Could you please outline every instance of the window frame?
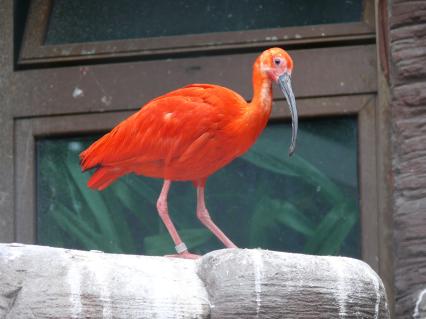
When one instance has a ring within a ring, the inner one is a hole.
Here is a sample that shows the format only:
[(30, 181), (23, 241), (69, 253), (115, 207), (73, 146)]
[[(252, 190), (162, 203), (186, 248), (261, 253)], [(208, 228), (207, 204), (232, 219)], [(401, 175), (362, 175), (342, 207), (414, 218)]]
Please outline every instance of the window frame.
[[(61, 50), (61, 46), (44, 46), (41, 37), (46, 27), (50, 0), (32, 0), (28, 14), (28, 20), (20, 50), (12, 54), (13, 50), (19, 48), (19, 35), (13, 39), (12, 30), (16, 21), (13, 14), (13, 4), (5, 0), (0, 0), (4, 7), (0, 30), (6, 34), (5, 41), (0, 42), (1, 66), (7, 81), (0, 84), (8, 96), (0, 113), (3, 124), (0, 128), (4, 135), (0, 165), (2, 174), (0, 200), (4, 217), (0, 227), (0, 240), (5, 242), (16, 241), (31, 243), (31, 215), (35, 211), (34, 200), (36, 190), (28, 186), (34, 186), (34, 140), (39, 137), (96, 132), (110, 128), (113, 124), (100, 124), (102, 129), (94, 130), (97, 124), (93, 119), (103, 118), (104, 114), (126, 112), (134, 109), (151, 98), (187, 83), (200, 82), (212, 82), (230, 86), (249, 99), (251, 94), (250, 84), (252, 57), (268, 46), (284, 46), (295, 57), (297, 67), (293, 79), (298, 106), (304, 109), (301, 116), (337, 116), (357, 113), (359, 121), (360, 142), (365, 141), (360, 147), (360, 183), (365, 184), (360, 190), (361, 217), (363, 226), (370, 230), (361, 233), (362, 246), (373, 245), (370, 251), (362, 256), (382, 277), (388, 278), (387, 287), (393, 289), (388, 260), (392, 250), (388, 239), (391, 232), (391, 217), (386, 208), (390, 206), (391, 196), (387, 172), (383, 165), (389, 164), (383, 153), (389, 154), (388, 140), (381, 131), (383, 127), (389, 131), (390, 124), (384, 110), (383, 91), (377, 87), (378, 78), (376, 54), (375, 1), (365, 0), (363, 17), (356, 27), (346, 24), (284, 28), (280, 31), (288, 34), (290, 39), (247, 43), (238, 43), (200, 48), (180, 48), (145, 51), (141, 49), (135, 53), (126, 53), (126, 45), (130, 45), (136, 40), (125, 40), (123, 56), (107, 50), (90, 53), (93, 48), (82, 43), (75, 56), (67, 53), (51, 56), (42, 50)], [(92, 126), (86, 131), (76, 129), (47, 129), (68, 116), (75, 117), (80, 115), (90, 117)], [(341, 69), (316, 66), (313, 61), (336, 61), (345, 50), (351, 50), (357, 47), (361, 48), (344, 57), (354, 61)], [(349, 100), (368, 95), (371, 105), (358, 110)], [(288, 116), (284, 103), (278, 103), (273, 112), (274, 120), (281, 120)], [(77, 84), (85, 87), (85, 98), (73, 98), (72, 94)], [(94, 45), (96, 49), (110, 45), (115, 41), (88, 43)], [(248, 54), (242, 60), (238, 59), (229, 72), (229, 61), (241, 55)], [(325, 37), (317, 36), (323, 26), (332, 27)], [(96, 75), (89, 80), (83, 76), (87, 70), (96, 70)], [(328, 99), (339, 102), (339, 112), (329, 103)], [(304, 30), (308, 33), (301, 38), (295, 37)], [(22, 130), (28, 129), (31, 134), (22, 135)], [(217, 76), (222, 70), (225, 75)], [(342, 77), (346, 82), (341, 86)], [(269, 34), (270, 30), (261, 30)], [(170, 75), (163, 77), (170, 70)], [(313, 71), (314, 75), (306, 76)], [(41, 130), (40, 125), (47, 127)], [(21, 192), (25, 187), (26, 193)]]
[(294, 47), (310, 45), (322, 45), (332, 43), (346, 42), (373, 41), (375, 37), (374, 10), (374, 0), (364, 0), (362, 17), (359, 22), (314, 25), (226, 32), (132, 39), (63, 44), (46, 45), (44, 42), (53, 0), (33, 0), (30, 5), (24, 36), (23, 44), (18, 59), (18, 65), (22, 66), (70, 62), (78, 62), (104, 60), (108, 59), (151, 58), (160, 57), (165, 55), (216, 52), (227, 50), (237, 50), (273, 46)]
[[(39, 137), (104, 131), (113, 127), (115, 116), (125, 115), (150, 99), (167, 91), (188, 83), (208, 81), (232, 87), (247, 99), (251, 99), (251, 66), (255, 57), (263, 46), (289, 46), (297, 49), (290, 50), (296, 65), (293, 82), (301, 117), (311, 117), (353, 115), (358, 116), (359, 142), (359, 173), (362, 254), (364, 260), (377, 269), (378, 242), (377, 225), (374, 200), (362, 200), (375, 195), (375, 175), (368, 168), (375, 167), (374, 126), (374, 95), (377, 91), (375, 70), (370, 67), (376, 62), (374, 44), (369, 44), (375, 36), (373, 0), (365, 0), (363, 20), (358, 23), (325, 25), (186, 36), (167, 37), (167, 47), (162, 47), (161, 39), (139, 39), (72, 44), (76, 51), (69, 51), (69, 45), (43, 45), (52, 0), (33, 0), (30, 6), (18, 64), (31, 64), (73, 61), (79, 63), (110, 57), (114, 58), (104, 65), (82, 66), (67, 68), (28, 69), (20, 84), (23, 89), (29, 89), (35, 80), (44, 84), (30, 102), (36, 108), (18, 109), (14, 113), (15, 156), (15, 194), (27, 194), (22, 201), (15, 200), (16, 218), (16, 238), (23, 242), (35, 243), (35, 141)], [(271, 120), (280, 121), (289, 117), (285, 103), (275, 99)], [(176, 44), (194, 41), (194, 37), (200, 37), (209, 41), (220, 39), (221, 44), (186, 48)], [(198, 57), (183, 57), (170, 61), (163, 54), (188, 52), (193, 50), (202, 54)], [(262, 39), (275, 33), (288, 35), (288, 40), (252, 41), (257, 37)], [(156, 58), (134, 62), (120, 63), (120, 58), (132, 55)], [(326, 61), (344, 59), (343, 67), (330, 69)], [(142, 94), (137, 86), (125, 84), (136, 80), (144, 84), (144, 88), (149, 94)], [(227, 47), (234, 49), (251, 49), (246, 53), (228, 54)], [(73, 98), (75, 88), (81, 89), (85, 94), (84, 98)], [(321, 44), (326, 48), (302, 49), (308, 45)], [(217, 78), (211, 70), (224, 69), (223, 74)], [(217, 50), (216, 55), (203, 55), (208, 50)], [(24, 96), (18, 103), (22, 105), (30, 101)], [(121, 48), (119, 52), (110, 50), (115, 44)], [(90, 120), (86, 126), (85, 118), (98, 119), (100, 123)], [(235, 34), (239, 35), (238, 43), (234, 40)], [(356, 45), (362, 40), (368, 45)], [(354, 103), (366, 97), (368, 101)], [(164, 82), (165, 73), (170, 74)], [(152, 46), (147, 49), (147, 40)], [(156, 83), (165, 83), (160, 88)], [(128, 47), (137, 48), (129, 52)], [(116, 78), (125, 83), (116, 82)], [(170, 41), (173, 37), (178, 42)], [(307, 77), (301, 74), (312, 74)]]

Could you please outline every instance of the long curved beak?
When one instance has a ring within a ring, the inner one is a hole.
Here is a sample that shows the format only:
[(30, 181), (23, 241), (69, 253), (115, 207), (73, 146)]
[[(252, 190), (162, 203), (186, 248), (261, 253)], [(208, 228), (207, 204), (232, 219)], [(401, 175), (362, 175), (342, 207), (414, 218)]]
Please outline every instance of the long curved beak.
[(297, 134), (298, 130), (298, 116), (295, 98), (292, 90), (290, 74), (286, 72), (286, 73), (282, 74), (278, 79), (278, 83), (286, 99), (289, 106), (290, 111), (292, 120), (292, 135), (291, 144), (289, 148), (289, 157), (294, 153), (296, 145)]

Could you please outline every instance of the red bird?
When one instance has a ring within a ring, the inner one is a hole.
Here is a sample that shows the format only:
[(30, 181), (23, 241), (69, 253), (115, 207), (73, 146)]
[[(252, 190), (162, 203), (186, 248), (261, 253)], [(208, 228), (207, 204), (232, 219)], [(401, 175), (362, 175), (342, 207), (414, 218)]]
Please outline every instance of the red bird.
[(247, 151), (254, 143), (266, 125), (271, 112), (272, 100), (272, 82), (276, 82), (283, 92), (289, 105), (292, 118), (292, 138), (289, 150), (289, 156), (294, 152), (298, 125), (297, 109), (291, 86), (291, 75), (293, 67), (293, 61), (287, 52), (279, 48), (272, 48), (263, 52), (256, 60), (253, 67), (253, 99), (249, 104), (237, 93), (225, 87), (209, 84), (192, 84), (151, 100), (137, 112), (116, 126), (113, 130), (102, 137), (80, 154), (82, 171), (95, 168), (95, 172), (88, 182), (89, 187), (100, 190), (104, 189), (121, 176), (130, 173), (165, 179), (162, 190), (157, 202), (158, 213), (168, 230), (174, 242), (178, 257), (189, 258), (199, 257), (190, 253), (177, 232), (168, 214), (167, 197), (171, 181), (192, 181), (197, 189), (197, 206), (196, 213), (199, 220), (228, 248), (236, 248), (235, 244), (216, 226), (210, 217), (205, 204), (204, 194), (206, 181), (209, 176)]

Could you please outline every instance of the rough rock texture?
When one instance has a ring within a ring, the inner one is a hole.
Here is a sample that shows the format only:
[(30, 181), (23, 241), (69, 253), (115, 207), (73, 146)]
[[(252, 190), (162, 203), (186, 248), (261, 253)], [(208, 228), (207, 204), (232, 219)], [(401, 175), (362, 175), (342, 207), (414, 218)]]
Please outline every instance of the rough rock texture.
[(416, 302), (413, 314), (413, 319), (421, 319), (426, 318), (426, 289), (424, 289), (424, 290), (420, 292), (419, 296)]
[(0, 318), (151, 318), (204, 318), (209, 310), (207, 296), (203, 284), (196, 274), (196, 263), (187, 260), (156, 257), (148, 257), (88, 252), (38, 246), (12, 245), (0, 245)]
[(235, 250), (231, 252), (222, 250), (205, 255), (202, 260), (199, 274), (207, 289), (210, 302), (213, 306), (211, 310), (211, 318), (371, 318), (389, 318), (386, 299), (382, 282), (373, 270), (364, 262), (350, 258), (338, 257), (328, 257), (293, 254), (259, 250)]
[(426, 1), (407, 1), (395, 0), (390, 2), (390, 44), (393, 130), (392, 134), (393, 144), (394, 195), (395, 277), (396, 299), (396, 318), (412, 318), (415, 312), (415, 307), (422, 293), (426, 288), (426, 135)]
[(28, 245), (0, 244), (0, 318), (221, 318), (389, 318), (385, 293), (381, 280), (367, 264), (355, 259), (336, 257), (322, 257), (257, 250), (228, 249), (209, 253), (197, 261), (158, 257), (107, 254)]

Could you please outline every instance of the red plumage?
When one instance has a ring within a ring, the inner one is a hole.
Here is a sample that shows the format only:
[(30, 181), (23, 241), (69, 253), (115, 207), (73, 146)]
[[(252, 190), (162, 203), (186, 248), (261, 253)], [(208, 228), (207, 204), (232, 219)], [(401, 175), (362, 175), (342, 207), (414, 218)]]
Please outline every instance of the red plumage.
[(137, 112), (116, 126), (113, 130), (102, 137), (80, 154), (82, 170), (96, 169), (88, 183), (89, 187), (101, 190), (107, 187), (120, 176), (130, 173), (165, 179), (164, 185), (157, 203), (158, 211), (172, 237), (180, 257), (193, 258), (180, 238), (168, 215), (167, 204), (167, 196), (171, 181), (193, 181), (197, 188), (197, 217), (207, 227), (228, 247), (236, 247), (220, 230), (212, 221), (205, 206), (204, 197), (204, 187), (207, 177), (248, 150), (265, 127), (271, 112), (272, 98), (272, 81), (278, 82), (289, 103), (293, 121), (293, 136), (289, 154), (293, 153), (297, 131), (297, 112), (289, 78), (294, 64), (289, 56), (283, 49), (273, 48), (263, 52), (257, 59), (253, 68), (253, 99), (249, 104), (238, 94), (229, 89), (217, 85), (203, 84), (193, 84), (171, 92), (150, 101)]
[(247, 104), (243, 98), (230, 90), (220, 86), (201, 84), (195, 84), (176, 90), (149, 102), (137, 112), (119, 124), (110, 132), (91, 145), (88, 149), (81, 153), (81, 165), (84, 170), (96, 168), (96, 172), (89, 181), (89, 188), (104, 189), (118, 177), (131, 172), (142, 175), (173, 180), (203, 180), (215, 171), (246, 151), (250, 145), (246, 139), (240, 137), (244, 132), (245, 127), (241, 125), (240, 121), (247, 108)]

